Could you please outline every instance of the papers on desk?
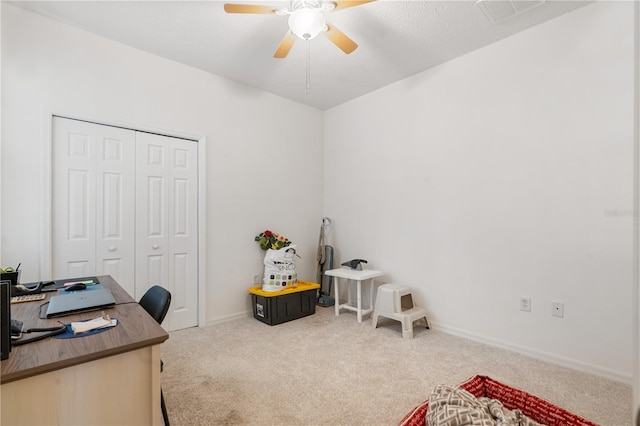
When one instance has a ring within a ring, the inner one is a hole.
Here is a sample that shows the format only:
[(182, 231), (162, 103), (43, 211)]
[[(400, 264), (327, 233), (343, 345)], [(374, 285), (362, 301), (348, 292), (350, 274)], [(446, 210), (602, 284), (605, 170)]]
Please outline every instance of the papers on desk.
[(111, 319), (108, 315), (104, 315), (94, 319), (86, 321), (76, 322), (70, 322), (71, 328), (74, 334), (79, 334), (94, 330), (111, 327), (117, 326), (117, 319)]

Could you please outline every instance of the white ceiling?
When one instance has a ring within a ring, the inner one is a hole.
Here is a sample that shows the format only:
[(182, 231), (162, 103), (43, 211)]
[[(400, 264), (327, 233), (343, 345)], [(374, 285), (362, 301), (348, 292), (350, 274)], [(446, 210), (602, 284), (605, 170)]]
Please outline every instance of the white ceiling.
[[(13, 4), (133, 47), (222, 76), (324, 110), (342, 103), (489, 44), (589, 3), (585, 1), (549, 1), (498, 24), (492, 24), (474, 1), (410, 1), (382, 0), (326, 14), (327, 20), (355, 41), (360, 46), (348, 56), (321, 35), (310, 42), (310, 94), (305, 94), (306, 78), (307, 42), (298, 39), (286, 59), (274, 59), (273, 53), (288, 29), (287, 16), (224, 13), (222, 1), (145, 1), (18, 1)], [(235, 1), (230, 2), (291, 7), (287, 1)]]

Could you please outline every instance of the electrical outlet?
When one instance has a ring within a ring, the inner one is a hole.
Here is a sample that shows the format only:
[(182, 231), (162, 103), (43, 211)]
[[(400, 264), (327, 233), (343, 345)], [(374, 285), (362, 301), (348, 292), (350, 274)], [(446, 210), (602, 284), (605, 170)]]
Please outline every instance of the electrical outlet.
[(564, 315), (564, 304), (561, 302), (552, 302), (552, 315), (558, 317), (562, 318)]
[(259, 279), (259, 274), (254, 274), (253, 277), (253, 283), (254, 285), (258, 285), (260, 284)]
[(531, 298), (525, 297), (520, 297), (520, 310), (523, 311), (527, 312), (531, 312)]

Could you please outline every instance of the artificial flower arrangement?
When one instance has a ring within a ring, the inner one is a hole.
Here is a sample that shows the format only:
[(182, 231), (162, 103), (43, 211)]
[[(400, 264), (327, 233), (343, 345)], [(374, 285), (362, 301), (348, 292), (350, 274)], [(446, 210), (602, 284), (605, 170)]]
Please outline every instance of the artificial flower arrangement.
[(293, 243), (282, 235), (275, 232), (268, 230), (264, 231), (255, 237), (255, 241), (259, 244), (261, 249), (265, 251), (269, 249), (276, 250), (287, 247)]

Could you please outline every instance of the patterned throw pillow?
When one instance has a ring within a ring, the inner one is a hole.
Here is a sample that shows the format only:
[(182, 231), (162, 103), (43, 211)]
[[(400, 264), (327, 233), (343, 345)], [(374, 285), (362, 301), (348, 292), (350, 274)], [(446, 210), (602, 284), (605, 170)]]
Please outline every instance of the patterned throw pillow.
[(434, 388), (429, 397), (429, 409), (426, 416), (426, 424), (429, 426), (438, 426), (442, 425), (455, 426), (474, 425), (495, 426), (490, 414), (484, 411), (475, 397), (465, 390), (443, 385), (439, 385)]
[(484, 397), (477, 398), (466, 390), (460, 388), (443, 385), (437, 385), (429, 396), (429, 409), (426, 416), (426, 425), (431, 426), (464, 426), (468, 425), (479, 426), (538, 426), (538, 424), (526, 417), (518, 410), (511, 411), (505, 408), (500, 401)]

